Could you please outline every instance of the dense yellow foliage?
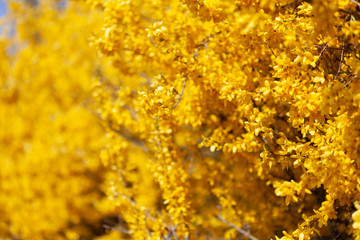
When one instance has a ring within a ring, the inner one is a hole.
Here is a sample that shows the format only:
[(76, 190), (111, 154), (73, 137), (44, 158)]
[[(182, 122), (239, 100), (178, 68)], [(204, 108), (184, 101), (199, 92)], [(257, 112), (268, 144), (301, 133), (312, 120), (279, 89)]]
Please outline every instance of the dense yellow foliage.
[[(12, 10), (7, 17), (8, 24), (3, 25), (4, 34), (1, 39), (0, 86), (0, 213), (0, 239), (79, 239), (91, 239), (93, 236), (104, 232), (101, 219), (106, 218), (106, 207), (99, 206), (103, 194), (101, 188), (104, 171), (97, 154), (104, 144), (104, 130), (94, 115), (87, 110), (91, 88), (91, 79), (96, 68), (101, 68), (96, 51), (89, 47), (88, 40), (92, 30), (96, 29), (99, 16), (90, 12), (84, 8), (73, 6), (66, 10), (61, 10), (56, 2), (41, 2), (35, 10), (29, 5), (12, 2)], [(5, 32), (16, 30), (11, 36), (6, 38)]]
[[(83, 239), (260, 239), (303, 240), (314, 239), (360, 239), (360, 3), (355, 0), (314, 0), (310, 1), (288, 0), (231, 0), (89, 0), (62, 4), (39, 0), (35, 11), (22, 4), (13, 4), (12, 18), (16, 23), (16, 37), (3, 39), (1, 56), (8, 59), (0, 65), (1, 83), (1, 150), (0, 191), (1, 213), (0, 236), (24, 239), (78, 238)], [(101, 189), (105, 190), (108, 201), (103, 198)]]

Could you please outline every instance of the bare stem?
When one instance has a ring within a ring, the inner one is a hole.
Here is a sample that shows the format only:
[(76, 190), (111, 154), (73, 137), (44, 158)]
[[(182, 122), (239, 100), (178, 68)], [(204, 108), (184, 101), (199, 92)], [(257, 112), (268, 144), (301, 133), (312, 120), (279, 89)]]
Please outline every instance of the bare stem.
[(345, 43), (345, 37), (343, 40), (343, 46), (342, 48), (340, 61), (337, 73), (334, 79), (335, 81), (340, 73), (342, 64), (344, 59)]
[(145, 143), (138, 139), (130, 133), (130, 131), (123, 127), (123, 130), (120, 130), (116, 129), (113, 127), (111, 122), (108, 122), (108, 125), (109, 129), (123, 137), (128, 141), (133, 143), (135, 145), (141, 148), (144, 152), (148, 152), (148, 150), (146, 146), (145, 147)]
[(324, 47), (322, 49), (319, 55), (319, 61), (322, 56), (324, 52), (328, 46), (329, 43), (326, 43)]
[(360, 3), (355, 0), (350, 0), (350, 2), (352, 2), (356, 4), (358, 4), (356, 5), (360, 7)]
[(176, 108), (176, 107), (179, 103), (183, 95), (184, 90), (186, 85), (186, 82), (188, 78), (186, 75), (184, 78), (183, 86), (181, 92), (177, 101), (173, 107), (171, 108), (172, 110)]
[(247, 237), (251, 240), (257, 240), (259, 239), (250, 234), (250, 232), (246, 231), (245, 230), (238, 227), (232, 223), (229, 222), (220, 216), (215, 216), (217, 219), (226, 224), (237, 231), (238, 232), (243, 235)]
[(354, 81), (352, 80), (359, 79), (358, 77), (354, 77), (348, 81), (344, 86), (344, 88), (348, 88), (346, 87), (350, 86), (348, 85)]
[(277, 58), (277, 57), (272, 48), (268, 45), (269, 48), (272, 54)]
[[(140, 208), (141, 210), (141, 206), (139, 206), (137, 202), (124, 194), (120, 194), (121, 196), (130, 202), (134, 205)], [(156, 221), (154, 217), (148, 212), (150, 211), (143, 211), (148, 218), (155, 222)]]
[(107, 229), (109, 229), (123, 233), (127, 235), (131, 235), (129, 231), (121, 226), (117, 226), (113, 227), (106, 224), (103, 224), (103, 227)]

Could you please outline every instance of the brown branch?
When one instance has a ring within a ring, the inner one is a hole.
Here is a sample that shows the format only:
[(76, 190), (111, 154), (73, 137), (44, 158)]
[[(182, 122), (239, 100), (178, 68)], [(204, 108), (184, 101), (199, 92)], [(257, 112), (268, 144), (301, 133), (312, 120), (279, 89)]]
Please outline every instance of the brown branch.
[(326, 43), (324, 47), (322, 49), (319, 55), (319, 61), (322, 56), (324, 52), (328, 46), (329, 43)]
[[(125, 199), (138, 208), (145, 213), (146, 217), (147, 217), (153, 221), (154, 222), (156, 221), (154, 217), (149, 213), (149, 210), (142, 210), (143, 208), (143, 207), (139, 205), (136, 201), (122, 193), (118, 194), (118, 193), (115, 195), (119, 196), (119, 195)], [(104, 224), (103, 227), (105, 228), (114, 230), (131, 236), (131, 232), (121, 226), (117, 226), (113, 227), (106, 224)], [(149, 229), (148, 232), (148, 233), (151, 238), (151, 236), (152, 235)]]
[(237, 231), (238, 232), (243, 235), (247, 237), (251, 240), (257, 240), (259, 239), (250, 234), (250, 232), (246, 231), (245, 230), (238, 227), (232, 223), (229, 222), (220, 216), (216, 216), (215, 214), (215, 217), (220, 221), (226, 224)]
[(267, 44), (268, 47), (274, 56), (277, 58), (277, 57), (272, 48)]
[(148, 148), (144, 145), (146, 144), (134, 136), (133, 135), (131, 132), (124, 127), (121, 128), (124, 130), (120, 130), (116, 129), (112, 126), (112, 122), (108, 122), (108, 125), (109, 129), (118, 134), (124, 138), (128, 141), (133, 143), (135, 145), (141, 148), (144, 152), (148, 152)]
[[(132, 142), (135, 145), (141, 148), (144, 152), (148, 152), (149, 151), (144, 142), (134, 136), (129, 130), (124, 127), (120, 127), (123, 129), (121, 130), (115, 129), (111, 121), (108, 121), (108, 128), (112, 131), (118, 134), (124, 138), (128, 141)], [(100, 122), (100, 124), (104, 122), (103, 120), (104, 120), (100, 115), (91, 109), (86, 106), (85, 106)]]
[(166, 236), (162, 236), (164, 235), (160, 236), (165, 240), (171, 240), (171, 233), (167, 233), (169, 234)]
[[(328, 49), (333, 51), (337, 50), (341, 50), (344, 48), (340, 47), (342, 48), (331, 47), (328, 47)], [(323, 49), (322, 48), (325, 46), (319, 45), (313, 44), (315, 45), (312, 46), (319, 48)]]
[[(175, 237), (174, 238), (174, 240), (178, 240), (179, 239), (176, 232), (177, 226), (169, 226), (165, 221), (161, 220), (164, 225), (169, 232), (169, 234), (163, 238), (166, 239), (171, 239), (171, 236)], [(120, 196), (121, 196), (134, 205), (142, 209), (143, 207), (139, 205), (136, 201), (129, 197), (124, 194), (121, 193)], [(142, 210), (149, 219), (150, 219), (154, 222), (156, 221), (155, 217), (154, 217), (150, 214), (149, 210)]]
[(115, 226), (113, 227), (106, 224), (103, 224), (103, 227), (106, 229), (114, 230), (120, 232), (124, 234), (132, 236), (131, 235), (131, 233), (126, 229), (121, 226)]
[(198, 46), (197, 50), (195, 51), (193, 55), (193, 59), (195, 60), (195, 59), (198, 55), (198, 53), (203, 47), (206, 51), (206, 49), (208, 45), (209, 39), (214, 37), (214, 35), (212, 34), (206, 37), (202, 40), (203, 43), (199, 45)]
[(173, 236), (174, 238), (174, 240), (178, 240), (178, 237), (176, 231), (176, 227), (170, 227), (170, 229), (168, 228)]
[[(121, 193), (120, 195), (124, 198), (130, 202), (134, 205), (140, 208), (141, 209), (142, 207), (134, 200), (124, 194)], [(147, 217), (153, 221), (154, 222), (155, 222), (155, 218), (148, 212), (150, 211), (147, 211), (143, 210), (143, 211)]]
[(346, 87), (350, 86), (348, 85), (354, 81), (352, 80), (359, 79), (358, 77), (354, 77), (348, 81), (344, 86), (344, 88), (348, 88)]
[(351, 10), (345, 9), (340, 9), (337, 11), (344, 13), (352, 15), (357, 19), (355, 20), (359, 20), (360, 18), (360, 14)]
[[(198, 45), (197, 49), (196, 50), (193, 55), (193, 59), (195, 60), (198, 55), (198, 53), (203, 47), (207, 52), (207, 48), (209, 40), (209, 39), (214, 37), (214, 35), (212, 34), (207, 36), (203, 39), (202, 40), (202, 44)], [(179, 103), (181, 99), (186, 85), (186, 80), (187, 82), (188, 78), (189, 77), (185, 76), (185, 81), (184, 79), (182, 90), (180, 94), (179, 98), (175, 104), (171, 109), (172, 110), (176, 108), (176, 107)]]
[(183, 95), (184, 90), (186, 85), (186, 82), (188, 78), (186, 75), (184, 78), (183, 86), (181, 92), (177, 101), (173, 107), (170, 109), (172, 110), (176, 108), (180, 101)]
[(360, 60), (360, 59), (357, 55), (357, 48), (355, 44), (356, 43), (352, 43), (354, 48), (353, 49), (355, 58), (359, 60)]
[(344, 59), (345, 43), (345, 37), (343, 37), (343, 46), (342, 48), (340, 61), (339, 65), (338, 70), (334, 79), (335, 81), (340, 73), (342, 64), (342, 63)]
[(360, 3), (354, 0), (350, 0), (350, 2), (352, 2), (356, 4), (357, 4), (358, 7), (360, 7)]

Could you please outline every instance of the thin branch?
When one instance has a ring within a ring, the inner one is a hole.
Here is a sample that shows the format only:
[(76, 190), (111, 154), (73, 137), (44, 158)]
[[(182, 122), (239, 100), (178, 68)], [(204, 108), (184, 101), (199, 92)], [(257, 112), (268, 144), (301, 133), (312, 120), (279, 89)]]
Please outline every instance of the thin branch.
[[(120, 195), (124, 198), (130, 202), (134, 205), (140, 208), (141, 209), (142, 207), (134, 200), (124, 194), (121, 193)], [(147, 211), (143, 210), (146, 216), (154, 222), (155, 222), (155, 218), (148, 212), (150, 211)]]
[[(340, 48), (332, 47), (328, 47), (329, 50), (342, 50), (343, 48), (342, 47)], [(314, 44), (313, 46), (317, 48), (321, 48), (321, 49), (325, 46)]]
[(186, 82), (188, 78), (186, 75), (184, 78), (183, 86), (181, 92), (177, 101), (173, 107), (171, 108), (172, 110), (176, 108), (180, 101), (183, 95), (184, 90), (186, 85)]
[(356, 59), (360, 60), (360, 59), (357, 55), (357, 48), (355, 44), (356, 43), (353, 43), (354, 51), (354, 55)]
[[(146, 147), (144, 142), (134, 136), (129, 130), (124, 127), (120, 127), (123, 129), (121, 130), (115, 129), (111, 121), (107, 121), (109, 129), (118, 134), (124, 138), (128, 141), (132, 142), (135, 145), (141, 148), (144, 152), (148, 152), (148, 148)], [(87, 107), (86, 108), (101, 122), (99, 123), (103, 122), (104, 119), (97, 113), (91, 109)]]
[(170, 227), (170, 229), (169, 229), (172, 234), (174, 238), (174, 240), (178, 240), (178, 237), (176, 231), (176, 227)]
[(112, 122), (108, 122), (108, 125), (109, 129), (123, 137), (128, 141), (133, 143), (135, 145), (141, 148), (144, 152), (148, 152), (148, 148), (145, 145), (145, 143), (138, 139), (130, 133), (130, 131), (123, 127), (122, 126), (123, 131), (121, 130), (116, 129), (112, 126)]
[(359, 79), (358, 77), (354, 77), (348, 81), (344, 86), (344, 88), (348, 88), (346, 87), (350, 86), (348, 85), (354, 81), (352, 80)]
[(258, 240), (258, 238), (257, 238), (252, 235), (247, 231), (245, 231), (245, 230), (238, 227), (232, 223), (229, 222), (220, 216), (215, 216), (217, 219), (226, 224), (237, 231), (238, 232), (243, 235), (247, 237), (251, 240)]
[(139, 73), (139, 76), (145, 79), (148, 86), (151, 86), (151, 82), (152, 82), (151, 78), (144, 72), (140, 72), (142, 73)]
[(136, 121), (139, 119), (139, 116), (138, 116), (136, 111), (131, 107), (126, 104), (123, 104), (122, 107), (127, 110), (128, 110), (129, 113), (133, 120)]
[(106, 224), (103, 224), (103, 227), (106, 229), (114, 230), (125, 234), (127, 235), (131, 235), (129, 231), (121, 226), (119, 226), (113, 227)]
[(335, 80), (336, 80), (341, 70), (342, 63), (344, 59), (345, 43), (345, 38), (343, 38), (343, 46), (342, 48), (340, 61), (339, 65), (338, 70), (334, 79)]
[(360, 14), (351, 10), (345, 9), (338, 9), (338, 11), (344, 13), (349, 14), (355, 17), (356, 20), (359, 20), (360, 18)]
[(352, 2), (356, 4), (357, 4), (358, 7), (360, 7), (360, 3), (354, 0), (350, 0), (350, 2)]
[(326, 43), (326, 44), (322, 49), (319, 55), (319, 61), (322, 56), (324, 52), (328, 46), (329, 43)]
[[(161, 220), (164, 225), (169, 232), (167, 236), (163, 236), (163, 237), (165, 240), (169, 239), (171, 240), (171, 236), (175, 237), (174, 238), (174, 240), (178, 240), (179, 239), (176, 232), (177, 226), (169, 226), (165, 221)], [(139, 205), (136, 201), (129, 197), (124, 194), (121, 193), (120, 196), (121, 196), (134, 205), (138, 207), (140, 208), (138, 209), (142, 209), (143, 207)], [(150, 214), (149, 210), (142, 210), (148, 218), (154, 222), (156, 221), (155, 217), (154, 217)], [(150, 232), (149, 234), (151, 234)]]
[(274, 56), (277, 58), (277, 57), (272, 48), (267, 44), (267, 45)]
[(194, 59), (198, 56), (198, 52), (203, 48), (207, 51), (207, 48), (209, 40), (209, 39), (214, 37), (214, 35), (212, 34), (206, 37), (202, 40), (203, 43), (199, 45), (198, 46), (197, 50), (195, 51), (193, 55), (193, 59), (196, 60)]
[[(197, 49), (196, 50), (193, 55), (193, 59), (195, 60), (198, 55), (198, 52), (203, 48), (205, 49), (208, 55), (209, 55), (207, 51), (207, 47), (209, 42), (209, 39), (214, 37), (214, 35), (212, 34), (207, 36), (203, 39), (202, 40), (202, 44), (198, 45)], [(180, 94), (179, 98), (173, 107), (171, 108), (172, 110), (176, 108), (176, 107), (179, 103), (181, 99), (186, 85), (186, 80), (187, 82), (188, 78), (189, 77), (185, 76), (185, 81), (184, 79), (182, 90)]]
[(171, 240), (171, 233), (168, 233), (168, 235), (164, 236), (161, 237), (165, 239), (163, 240)]

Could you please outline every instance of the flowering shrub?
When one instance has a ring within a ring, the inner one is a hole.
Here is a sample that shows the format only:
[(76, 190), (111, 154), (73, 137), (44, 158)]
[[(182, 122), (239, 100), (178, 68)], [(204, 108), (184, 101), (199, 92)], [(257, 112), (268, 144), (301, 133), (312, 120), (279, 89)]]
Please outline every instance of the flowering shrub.
[(114, 170), (114, 176), (109, 181), (109, 194), (123, 219), (119, 224), (133, 239), (202, 239), (221, 238), (232, 239), (243, 236), (253, 239), (268, 239), (272, 237), (284, 239), (345, 239), (353, 237), (360, 239), (357, 214), (354, 204), (359, 198), (360, 94), (359, 59), (360, 2), (354, 1), (273, 1), (269, 0), (249, 1), (184, 0), (180, 1), (117, 1), (87, 0), (89, 4), (103, 12), (103, 28), (92, 40), (92, 44), (111, 59), (119, 71), (117, 88), (111, 88), (101, 79), (93, 90), (99, 113), (107, 124), (110, 137), (107, 149), (101, 153), (102, 160)]
[[(10, 150), (1, 161), (10, 165), (12, 170), (1, 170), (1, 192), (9, 191), (0, 201), (12, 205), (4, 212), (6, 219), (1, 221), (0, 235), (44, 239), (48, 236), (58, 236), (109, 239), (299, 239), (360, 239), (360, 150), (360, 23), (360, 3), (355, 0), (276, 1), (272, 0), (235, 1), (201, 0), (128, 0), (86, 0), (89, 10), (79, 1), (66, 6), (63, 10), (50, 10), (46, 0), (37, 7), (44, 16), (43, 21), (36, 22), (33, 15), (22, 22), (28, 29), (16, 29), (29, 45), (14, 55), (2, 53), (10, 62), (2, 64), (0, 70), (6, 84), (13, 87), (3, 88), (2, 105), (6, 106), (3, 115), (12, 113), (7, 119), (21, 118), (10, 128), (5, 128), (1, 135)], [(22, 212), (37, 219), (40, 230), (28, 228), (21, 213), (13, 210), (30, 197), (15, 195), (19, 191), (30, 193), (32, 201), (50, 203), (37, 210), (33, 204)], [(46, 221), (55, 207), (65, 213), (50, 224)], [(52, 179), (41, 186), (49, 190), (37, 190), (35, 182), (28, 182), (32, 175), (39, 181)], [(102, 180), (109, 201), (103, 200), (99, 186)], [(91, 231), (97, 223), (109, 230), (96, 233)], [(81, 42), (74, 45), (74, 36), (80, 36)], [(33, 169), (32, 166), (43, 166), (45, 170)], [(84, 166), (84, 158), (92, 164)], [(65, 175), (66, 181), (57, 183)], [(63, 189), (57, 192), (52, 186)], [(89, 37), (91, 49), (87, 44)]]

